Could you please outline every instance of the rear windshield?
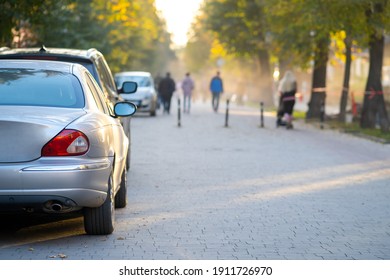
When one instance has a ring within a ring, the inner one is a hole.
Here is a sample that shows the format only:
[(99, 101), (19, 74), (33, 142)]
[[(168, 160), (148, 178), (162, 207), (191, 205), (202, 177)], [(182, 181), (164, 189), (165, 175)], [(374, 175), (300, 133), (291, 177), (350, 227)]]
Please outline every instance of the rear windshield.
[(76, 108), (80, 108), (84, 107), (84, 95), (80, 84), (77, 78), (71, 74), (48, 70), (24, 69), (14, 69), (0, 68), (0, 105), (42, 106), (53, 107)]

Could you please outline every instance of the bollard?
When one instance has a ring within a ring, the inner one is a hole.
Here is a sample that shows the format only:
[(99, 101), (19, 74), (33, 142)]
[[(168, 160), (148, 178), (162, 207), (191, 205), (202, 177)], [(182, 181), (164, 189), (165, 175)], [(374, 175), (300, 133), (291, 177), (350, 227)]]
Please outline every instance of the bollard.
[(263, 117), (264, 111), (264, 103), (262, 102), (260, 102), (260, 127), (263, 128), (264, 126), (264, 115)]
[(178, 98), (178, 127), (181, 127), (181, 105), (180, 98)]
[(226, 103), (226, 107), (225, 122), (225, 127), (228, 127), (229, 109), (229, 101), (230, 103), (229, 99), (227, 99)]
[(320, 128), (323, 129), (324, 129), (325, 113), (325, 102), (323, 101), (321, 102), (320, 113)]

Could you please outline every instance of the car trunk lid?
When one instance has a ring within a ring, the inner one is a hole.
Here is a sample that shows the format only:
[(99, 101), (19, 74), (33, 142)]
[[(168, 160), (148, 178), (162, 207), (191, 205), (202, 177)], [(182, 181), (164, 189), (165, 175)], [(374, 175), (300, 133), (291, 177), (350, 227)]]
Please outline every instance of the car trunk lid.
[(31, 161), (41, 157), (41, 150), (43, 146), (60, 132), (69, 124), (86, 113), (83, 109), (78, 109), (42, 107), (14, 106), (2, 106), (0, 113), (0, 163), (13, 163)]

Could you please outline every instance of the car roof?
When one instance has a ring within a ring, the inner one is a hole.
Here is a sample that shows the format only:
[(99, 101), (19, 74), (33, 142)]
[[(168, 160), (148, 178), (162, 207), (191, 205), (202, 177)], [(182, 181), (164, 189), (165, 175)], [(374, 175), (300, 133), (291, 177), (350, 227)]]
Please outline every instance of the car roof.
[(76, 63), (72, 63), (59, 61), (46, 61), (44, 62), (35, 60), (15, 59), (11, 59), (9, 60), (2, 60), (0, 68), (23, 68), (27, 69), (29, 68), (46, 70), (50, 70), (62, 72), (67, 73), (72, 73), (73, 71), (73, 67), (78, 67), (85, 68), (81, 65)]
[(6, 47), (0, 48), (0, 59), (5, 59), (10, 58), (14, 59), (19, 57), (25, 59), (34, 59), (35, 56), (39, 59), (45, 58), (45, 60), (55, 60), (55, 57), (61, 57), (61, 60), (66, 61), (68, 56), (70, 62), (75, 62), (75, 58), (80, 61), (92, 61), (90, 60), (97, 56), (103, 56), (100, 52), (93, 48), (87, 50), (77, 49), (53, 48), (47, 48), (43, 46), (39, 48), (19, 48), (11, 49)]
[(151, 73), (150, 72), (142, 71), (127, 71), (123, 72), (120, 72), (115, 74), (115, 76), (147, 76), (147, 77), (151, 76)]

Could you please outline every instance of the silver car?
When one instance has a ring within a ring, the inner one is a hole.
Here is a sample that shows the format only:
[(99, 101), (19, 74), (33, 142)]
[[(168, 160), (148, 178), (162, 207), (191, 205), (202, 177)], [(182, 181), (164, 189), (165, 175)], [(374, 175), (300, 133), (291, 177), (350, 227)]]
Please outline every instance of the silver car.
[(138, 87), (136, 93), (130, 94), (122, 93), (121, 96), (124, 100), (130, 101), (137, 105), (137, 112), (145, 112), (150, 114), (150, 116), (155, 116), (158, 105), (158, 99), (152, 75), (148, 72), (138, 71), (128, 71), (126, 72), (122, 72), (115, 74), (114, 78), (116, 83), (118, 87), (122, 86), (123, 82), (128, 81), (132, 81), (137, 83)]
[[(83, 209), (85, 230), (89, 234), (110, 234), (114, 229), (114, 207), (126, 207), (126, 159), (129, 142), (120, 123), (119, 117), (131, 116), (136, 112), (136, 106), (128, 102), (119, 102), (112, 108), (99, 87), (86, 68), (78, 64), (48, 61), (10, 60), (2, 60), (0, 66), (0, 204), (1, 210), (22, 209), (29, 212), (42, 211), (49, 213), (63, 213)], [(124, 92), (134, 92), (137, 87), (135, 83), (124, 83)]]

